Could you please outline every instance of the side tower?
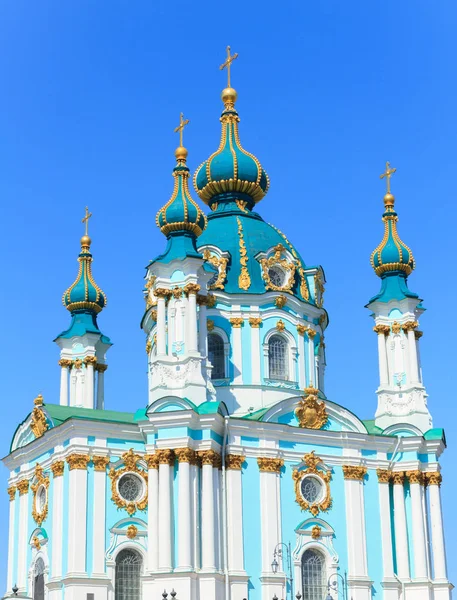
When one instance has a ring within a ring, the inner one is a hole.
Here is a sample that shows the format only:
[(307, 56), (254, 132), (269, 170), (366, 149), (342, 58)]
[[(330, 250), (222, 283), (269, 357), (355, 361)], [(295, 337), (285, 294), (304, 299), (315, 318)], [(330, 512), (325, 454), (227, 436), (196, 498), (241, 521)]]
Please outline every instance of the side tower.
[(375, 417), (375, 425), (383, 429), (395, 424), (407, 423), (418, 428), (419, 432), (424, 433), (432, 428), (432, 420), (426, 402), (427, 395), (422, 380), (422, 374), (420, 365), (419, 340), (422, 334), (418, 329), (419, 325), (418, 320), (424, 311), (421, 299), (408, 288), (407, 279), (416, 266), (412, 252), (400, 239), (397, 230), (398, 216), (394, 209), (395, 199), (390, 190), (390, 178), (396, 170), (386, 163), (386, 172), (380, 177), (386, 179), (387, 191), (384, 197), (385, 210), (383, 218), (385, 230), (383, 239), (371, 256), (371, 264), (376, 273), (381, 279), (381, 290), (370, 301), (367, 306), (372, 312), (375, 322), (374, 330), (378, 337), (380, 384), (377, 391), (378, 405)]
[(97, 316), (106, 305), (106, 296), (96, 283), (92, 274), (92, 254), (90, 253), (91, 239), (88, 235), (88, 221), (91, 216), (86, 206), (86, 214), (83, 220), (85, 224), (85, 234), (81, 239), (81, 251), (78, 257), (79, 269), (75, 282), (65, 292), (62, 299), (65, 307), (70, 311), (72, 319), (69, 328), (61, 333), (55, 340), (61, 351), (59, 363), (61, 370), (60, 404), (65, 406), (104, 409), (104, 373), (107, 369), (106, 354), (111, 345), (110, 339), (101, 332), (97, 323)]

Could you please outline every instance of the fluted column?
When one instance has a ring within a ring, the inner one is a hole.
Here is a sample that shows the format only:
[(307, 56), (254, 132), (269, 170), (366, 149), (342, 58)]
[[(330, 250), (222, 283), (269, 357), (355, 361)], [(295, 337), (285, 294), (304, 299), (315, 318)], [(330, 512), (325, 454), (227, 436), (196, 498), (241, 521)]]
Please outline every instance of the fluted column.
[(69, 490), (68, 513), (68, 573), (77, 576), (79, 575), (84, 576), (86, 572), (86, 540), (87, 518), (87, 465), (89, 461), (89, 456), (80, 454), (71, 454), (66, 459), (69, 466)]
[(60, 391), (60, 405), (67, 406), (68, 404), (69, 379), (69, 370), (72, 364), (72, 361), (68, 359), (60, 359), (58, 364), (59, 364), (61, 368)]
[(377, 473), (379, 486), (380, 521), (380, 532), (382, 548), (383, 566), (383, 580), (394, 580), (393, 554), (393, 549), (391, 529), (391, 514), (390, 501), (389, 484), (391, 476), (391, 471), (378, 468)]
[(106, 520), (105, 508), (106, 506), (106, 468), (109, 462), (109, 456), (93, 456), (92, 459), (94, 467), (93, 480), (94, 491), (93, 498), (93, 539), (92, 543), (93, 553), (92, 576), (104, 576), (105, 572), (105, 542)]
[(242, 317), (234, 317), (229, 319), (232, 326), (232, 359), (234, 370), (234, 374), (233, 383), (241, 385), (243, 383), (242, 366), (242, 332), (241, 328), (244, 321)]
[(201, 551), (202, 561), (201, 570), (208, 572), (216, 572), (215, 540), (215, 504), (214, 500), (215, 494), (213, 473), (213, 469), (217, 464), (220, 459), (220, 455), (213, 450), (207, 450), (198, 452), (201, 459), (202, 465), (202, 482), (201, 505), (201, 532), (202, 546)]
[(419, 383), (419, 377), (418, 362), (416, 342), (415, 334), (415, 330), (418, 325), (417, 321), (411, 321), (406, 323), (402, 327), (406, 334), (407, 332), (408, 344), (408, 350), (410, 366), (410, 375), (412, 383)]
[(195, 461), (195, 452), (190, 448), (181, 448), (175, 450), (175, 454), (178, 460), (179, 465), (178, 472), (178, 483), (179, 487), (178, 502), (178, 564), (176, 570), (183, 571), (189, 571), (192, 567), (192, 496), (191, 491), (190, 468), (191, 463)]
[(152, 454), (145, 457), (148, 467), (148, 568), (150, 572), (154, 572), (158, 570), (158, 560), (160, 543), (158, 530), (159, 490), (159, 462), (157, 454)]
[(109, 365), (99, 363), (94, 367), (97, 372), (97, 406), (96, 404), (97, 409), (102, 410), (104, 407), (104, 375)]
[(95, 374), (94, 367), (97, 361), (96, 356), (88, 356), (84, 359), (84, 363), (86, 367), (85, 382), (85, 400), (84, 405), (88, 408), (95, 408), (95, 396), (94, 392), (95, 386)]
[(228, 553), (228, 564), (229, 572), (236, 573), (244, 570), (243, 523), (242, 504), (242, 467), (245, 457), (240, 455), (228, 454), (226, 458), (227, 507), (227, 531)]
[(200, 289), (200, 285), (193, 283), (189, 283), (183, 288), (188, 298), (188, 310), (187, 314), (188, 336), (188, 340), (187, 353), (194, 353), (198, 352), (197, 325), (197, 294)]
[(426, 475), (429, 493), (429, 506), (430, 520), (431, 540), (433, 559), (434, 581), (447, 581), (447, 570), (445, 550), (444, 531), (443, 525), (442, 510), (440, 492), (440, 486), (443, 478), (439, 472), (428, 472)]
[(261, 504), (260, 508), (261, 518), (261, 541), (262, 573), (267, 574), (271, 574), (271, 566), (272, 558), (275, 547), (280, 541), (280, 532), (279, 528), (280, 518), (280, 512), (278, 486), (279, 476), (282, 467), (284, 463), (283, 459), (275, 458), (259, 457), (257, 460), (260, 472), (260, 490)]
[(380, 385), (381, 387), (389, 385), (389, 380), (387, 360), (386, 337), (390, 330), (388, 325), (377, 324), (373, 329), (377, 333), (378, 341), (378, 355), (379, 365)]
[(393, 486), (394, 508), (394, 519), (395, 541), (397, 569), (397, 574), (400, 579), (404, 580), (409, 579), (410, 575), (406, 515), (405, 506), (404, 485), (405, 474), (402, 472), (393, 472), (392, 476)]
[(251, 329), (251, 383), (258, 386), (261, 382), (261, 358), (260, 335), (260, 328), (263, 320), (259, 317), (250, 317), (249, 322)]
[(160, 288), (155, 290), (155, 293), (157, 297), (157, 356), (162, 356), (166, 355), (166, 298), (169, 290), (165, 290)]
[(18, 482), (17, 487), (19, 494), (18, 538), (17, 545), (17, 581), (15, 582), (19, 589), (19, 592), (25, 593), (27, 586), (27, 569), (28, 565), (26, 564), (27, 556), (28, 530), (28, 524), (29, 512), (28, 508), (29, 502), (29, 498), (28, 494), (29, 488), (29, 481), (24, 479)]
[(53, 579), (58, 579), (62, 577), (63, 536), (63, 507), (64, 503), (63, 490), (63, 476), (66, 463), (62, 460), (52, 463), (51, 468), (53, 476), (52, 507), (52, 548), (51, 575)]
[(10, 499), (9, 510), (9, 520), (8, 543), (8, 554), (7, 561), (8, 559), (7, 576), (7, 593), (9, 593), (16, 582), (13, 579), (13, 567), (14, 557), (16, 553), (16, 547), (15, 516), (16, 498), (17, 486), (10, 486), (7, 490)]
[(172, 476), (172, 471), (175, 459), (173, 450), (167, 449), (161, 449), (156, 452), (159, 463), (159, 488), (158, 517), (158, 530), (159, 534), (158, 539), (160, 546), (158, 565), (159, 571), (171, 572), (172, 568)]

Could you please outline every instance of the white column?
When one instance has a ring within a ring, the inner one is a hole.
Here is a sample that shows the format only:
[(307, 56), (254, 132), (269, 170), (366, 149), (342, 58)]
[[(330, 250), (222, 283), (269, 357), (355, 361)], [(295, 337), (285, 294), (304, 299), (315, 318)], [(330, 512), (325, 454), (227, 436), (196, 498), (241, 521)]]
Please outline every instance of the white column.
[(213, 450), (209, 450), (201, 452), (202, 464), (202, 482), (201, 505), (201, 532), (202, 546), (201, 551), (202, 559), (202, 563), (201, 567), (202, 571), (211, 572), (216, 572), (215, 559), (215, 519), (213, 465), (216, 461), (218, 456)]
[(86, 367), (84, 392), (85, 400), (84, 404), (86, 408), (95, 408), (95, 402), (94, 387), (95, 380), (94, 363), (96, 363), (96, 359), (95, 356), (87, 356), (84, 362)]
[(157, 304), (157, 325), (156, 329), (157, 333), (157, 355), (162, 356), (166, 355), (166, 317), (165, 313), (166, 309), (165, 300), (165, 296), (162, 292), (158, 297)]
[(409, 326), (407, 335), (408, 337), (408, 344), (410, 364), (411, 382), (414, 383), (418, 383), (419, 381), (418, 359), (417, 354), (416, 342), (414, 328), (410, 327)]
[(422, 487), (424, 477), (422, 471), (408, 471), (406, 474), (410, 484), (410, 490), (413, 528), (412, 531), (414, 555), (414, 579), (424, 579), (428, 577), (425, 528), (423, 509)]
[(181, 448), (174, 451), (179, 462), (178, 479), (179, 494), (178, 497), (178, 525), (177, 529), (178, 537), (178, 564), (176, 570), (183, 571), (189, 571), (192, 567), (192, 545), (191, 541), (192, 529), (192, 503), (190, 473), (190, 463), (194, 456), (194, 451), (189, 448)]
[(16, 496), (17, 489), (16, 486), (12, 486), (7, 490), (10, 497), (9, 514), (9, 522), (8, 545), (8, 557), (7, 580), (7, 593), (9, 594), (16, 582), (13, 579), (13, 564), (14, 556), (17, 555), (15, 548), (16, 543), (15, 518)]
[(196, 291), (188, 291), (188, 305), (187, 309), (188, 329), (189, 335), (187, 351), (189, 353), (193, 353), (198, 352), (197, 327), (197, 316)]
[[(366, 474), (366, 468), (358, 466), (343, 466), (345, 494), (348, 555), (348, 574), (349, 580), (353, 579), (367, 578), (368, 573), (367, 564), (366, 533), (364, 501), (364, 488), (363, 480)], [(353, 592), (354, 600), (360, 597), (356, 588)]]
[(204, 300), (199, 305), (199, 350), (202, 357), (208, 356), (207, 355), (207, 308)]
[(221, 487), (220, 474), (219, 465), (213, 468), (214, 510), (214, 516), (215, 514), (214, 524), (215, 564), (218, 571), (222, 568), (222, 558), (221, 535), (221, 522), (220, 501), (221, 493), (220, 495)]
[(241, 468), (244, 458), (243, 456), (235, 455), (227, 455), (226, 460), (227, 510), (228, 566), (230, 572), (235, 574), (244, 571), (243, 523), (242, 506), (242, 475)]
[(95, 368), (98, 374), (97, 377), (97, 409), (102, 410), (104, 407), (104, 375), (107, 368), (107, 364), (97, 364)]
[(168, 328), (167, 326), (168, 340), (168, 355), (172, 357), (173, 351), (173, 345), (175, 341), (175, 331), (176, 325), (175, 321), (176, 317), (176, 310), (175, 306), (176, 304), (176, 300), (172, 300), (170, 299), (168, 303), (167, 310), (167, 322)]
[(81, 364), (81, 367), (77, 368), (74, 366), (73, 368), (76, 379), (75, 390), (75, 405), (79, 407), (84, 407), (84, 372)]
[(387, 365), (386, 342), (386, 336), (385, 331), (387, 326), (379, 325), (374, 328), (377, 334), (378, 342), (378, 357), (379, 363), (380, 385), (381, 387), (389, 385), (388, 369)]
[(383, 580), (394, 580), (393, 555), (393, 550), (391, 530), (391, 516), (389, 487), (390, 475), (390, 471), (378, 469), (379, 494), (380, 514), (380, 532), (382, 548), (383, 566)]
[(51, 574), (52, 579), (60, 579), (62, 575), (63, 537), (63, 506), (64, 502), (63, 493), (63, 477), (65, 465), (64, 461), (57, 461), (50, 466), (53, 474), (52, 491), (52, 549)]
[(317, 385), (315, 369), (314, 343), (314, 339), (316, 332), (313, 330), (309, 329), (307, 330), (308, 336), (308, 355), (309, 377), (308, 386), (312, 386), (316, 387)]
[(252, 385), (259, 385), (261, 382), (261, 360), (260, 337), (260, 317), (253, 317), (250, 319), (251, 333), (251, 369)]
[(260, 471), (260, 489), (261, 503), (260, 507), (261, 521), (261, 544), (262, 566), (262, 574), (267, 574), (272, 575), (271, 564), (273, 560), (273, 555), (276, 545), (280, 542), (279, 519), (279, 511), (278, 482), (280, 470), (283, 464), (282, 459), (270, 458), (258, 458), (258, 463)]
[(172, 510), (172, 487), (171, 470), (174, 463), (174, 454), (172, 450), (165, 449), (157, 451), (159, 463), (159, 488), (158, 517), (158, 542), (160, 546), (158, 566), (160, 571), (170, 572), (172, 569), (172, 524), (171, 520)]
[(105, 576), (105, 542), (106, 520), (106, 467), (109, 461), (108, 456), (93, 456), (94, 469), (93, 476), (93, 539), (92, 543), (93, 551), (93, 555), (92, 576)]
[(23, 480), (18, 483), (19, 497), (18, 535), (17, 546), (17, 581), (15, 582), (19, 589), (19, 593), (25, 593), (27, 588), (27, 569), (28, 565), (26, 564), (27, 556), (28, 530), (29, 506), (29, 496), (28, 492), (29, 488), (29, 483), (27, 480)]
[(68, 398), (69, 376), (69, 368), (71, 365), (71, 360), (62, 359), (58, 361), (61, 368), (60, 391), (60, 405), (67, 406), (68, 404)]
[(68, 514), (68, 538), (66, 543), (68, 544), (68, 573), (74, 576), (85, 576), (86, 572), (86, 537), (87, 515), (87, 465), (89, 457), (85, 455), (73, 454), (67, 457), (67, 461), (69, 465), (69, 491)]
[(434, 581), (447, 581), (447, 571), (442, 513), (441, 499), (440, 494), (441, 474), (437, 472), (427, 473), (429, 496), (430, 525), (431, 535), (431, 541), (433, 558), (434, 576)]
[(77, 378), (76, 374), (76, 370), (72, 361), (72, 365), (70, 368), (70, 406), (75, 406), (76, 404), (76, 382)]
[(197, 465), (196, 461), (192, 463), (190, 468), (191, 474), (191, 487), (193, 503), (192, 504), (192, 521), (193, 525), (192, 532), (193, 543), (192, 544), (192, 564), (195, 569), (200, 569), (200, 532), (201, 528), (200, 523), (200, 485), (199, 478), (200, 470)]
[(407, 530), (405, 504), (404, 489), (403, 485), (404, 481), (404, 472), (394, 472), (392, 477), (393, 481), (394, 513), (394, 519), (395, 541), (397, 565), (397, 574), (400, 579), (404, 580), (409, 579), (410, 575)]
[(234, 318), (229, 320), (232, 325), (232, 359), (234, 371), (234, 378), (233, 383), (239, 385), (243, 384), (242, 369), (242, 341), (241, 318)]
[(158, 570), (158, 559), (160, 543), (158, 531), (158, 521), (159, 481), (158, 458), (156, 454), (147, 456), (148, 472), (148, 567), (149, 571), (154, 572)]

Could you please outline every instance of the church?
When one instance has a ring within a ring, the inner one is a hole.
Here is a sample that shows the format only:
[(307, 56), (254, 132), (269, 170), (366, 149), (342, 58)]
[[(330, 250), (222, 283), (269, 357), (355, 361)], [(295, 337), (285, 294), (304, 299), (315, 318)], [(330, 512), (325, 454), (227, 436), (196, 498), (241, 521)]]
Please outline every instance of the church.
[[(260, 201), (267, 195), (270, 180), (258, 157), (242, 147), (236, 91), (231, 87), (230, 68), (236, 56), (228, 50), (223, 67), (228, 75), (228, 86), (222, 91), (221, 138), (191, 177), (182, 135), (188, 121), (181, 115), (170, 199), (157, 211), (156, 224), (164, 239), (163, 252), (147, 265), (144, 289), (145, 311), (138, 317), (145, 336), (148, 395), (134, 413), (112, 411), (104, 392), (105, 377), (122, 377), (107, 370), (111, 340), (102, 330), (107, 298), (94, 277), (87, 208), (76, 278), (63, 295), (63, 304), (70, 314), (67, 328), (57, 336), (60, 398), (37, 397), (12, 437), (9, 455), (2, 460), (8, 469), (9, 525), (6, 596), (44, 600), (367, 600), (450, 600), (453, 585), (448, 581), (440, 492), (440, 457), (446, 446), (444, 431), (433, 424), (422, 376), (420, 357), (422, 300), (410, 287), (409, 278), (416, 266), (412, 251), (399, 237), (397, 207), (390, 183), (395, 170), (388, 163), (381, 177), (386, 185), (379, 236), (381, 240), (371, 255), (371, 266), (380, 281), (367, 305), (373, 319), (373, 352), (379, 355), (376, 414), (359, 417), (325, 393), (327, 311), (324, 307), (325, 276), (321, 266), (308, 265), (286, 233), (263, 220)], [(195, 199), (195, 192), (208, 209), (203, 211)]]

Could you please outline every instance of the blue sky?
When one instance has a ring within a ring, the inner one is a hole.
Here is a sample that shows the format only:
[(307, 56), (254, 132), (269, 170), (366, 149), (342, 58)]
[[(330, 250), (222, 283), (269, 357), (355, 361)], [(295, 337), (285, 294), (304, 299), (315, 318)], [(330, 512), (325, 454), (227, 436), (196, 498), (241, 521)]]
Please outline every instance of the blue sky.
[[(170, 197), (177, 135), (172, 133), (182, 111), (191, 121), (185, 136), (190, 168), (195, 169), (219, 144), (220, 94), (226, 78), (219, 70), (228, 43), (240, 55), (233, 68), (232, 83), (239, 93), (240, 132), (243, 145), (258, 156), (271, 178), (271, 189), (258, 208), (265, 219), (280, 228), (299, 249), (307, 264), (323, 264), (327, 278), (326, 307), (331, 318), (327, 335), (327, 396), (367, 419), (376, 409), (377, 347), (366, 302), (380, 289), (369, 263), (370, 253), (382, 238), (383, 183), (378, 179), (387, 159), (398, 169), (392, 180), (402, 239), (412, 248), (418, 265), (409, 282), (428, 308), (421, 321), (423, 371), (435, 427), (445, 427), (449, 447), (443, 457), (443, 499), (449, 558), (457, 554), (457, 526), (452, 506), (457, 490), (455, 475), (457, 432), (452, 374), (455, 368), (455, 328), (453, 305), (457, 290), (454, 274), (456, 199), (457, 84), (455, 75), (457, 4), (451, 1), (401, 0), (337, 2), (187, 2), (99, 0), (57, 1), (3, 0), (0, 6), (0, 191), (4, 244), (0, 307), (2, 316), (1, 453), (5, 455), (17, 424), (26, 416), (38, 391), (50, 402), (58, 402), (59, 378), (58, 349), (51, 341), (70, 323), (61, 302), (62, 293), (75, 277), (85, 204), (94, 214), (90, 224), (95, 278), (108, 295), (108, 305), (98, 322), (113, 342), (106, 379), (108, 409), (133, 410), (146, 404), (146, 359), (140, 321), (144, 306), (142, 295), (144, 266), (163, 249), (165, 240), (155, 225), (155, 212)], [(0, 497), (0, 528), (7, 528), (7, 494)], [(4, 555), (0, 559), (0, 581), (5, 582)], [(450, 561), (451, 579), (457, 580), (455, 561)]]

